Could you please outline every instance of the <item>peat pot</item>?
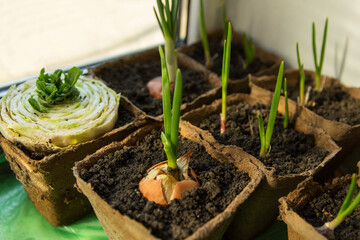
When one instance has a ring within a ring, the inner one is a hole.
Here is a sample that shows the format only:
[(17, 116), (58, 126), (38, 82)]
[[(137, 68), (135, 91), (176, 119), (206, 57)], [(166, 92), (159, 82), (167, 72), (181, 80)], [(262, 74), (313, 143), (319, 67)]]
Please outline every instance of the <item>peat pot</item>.
[(278, 215), (278, 199), (296, 188), (297, 184), (309, 176), (321, 176), (323, 172), (336, 166), (339, 160), (336, 156), (340, 149), (324, 131), (310, 126), (300, 119), (295, 119), (291, 115), (289, 129), (284, 130), (282, 126), (282, 116), (278, 114), (272, 139), (270, 152), (266, 157), (259, 158), (260, 146), (257, 113), (268, 114), (269, 110), (256, 99), (247, 94), (232, 94), (227, 97), (227, 120), (225, 133), (220, 136), (220, 126), (221, 98), (208, 105), (191, 111), (182, 116), (183, 124), (193, 129), (194, 135), (185, 136), (194, 139), (200, 137), (203, 145), (215, 148), (216, 150), (225, 154), (234, 162), (246, 158), (259, 167), (264, 173), (267, 181), (257, 190), (257, 196), (251, 203), (261, 210), (250, 214), (251, 216), (243, 222), (239, 219), (233, 223), (226, 235), (231, 239), (236, 237), (244, 228), (249, 235), (242, 236), (242, 239), (251, 239), (270, 226)]
[(188, 140), (185, 133), (192, 130), (187, 128), (180, 123), (181, 131), (179, 138), (179, 157), (191, 150), (194, 152), (190, 161), (190, 166), (196, 173), (201, 182), (201, 187), (183, 192), (181, 200), (176, 199), (171, 201), (167, 206), (163, 207), (153, 202), (148, 201), (143, 197), (138, 189), (138, 183), (144, 176), (148, 168), (155, 164), (166, 160), (166, 158), (160, 138), (161, 122), (154, 121), (135, 132), (121, 142), (116, 142), (104, 147), (75, 165), (74, 172), (79, 189), (88, 197), (101, 224), (110, 239), (221, 239), (226, 230), (236, 216), (240, 214), (244, 218), (248, 217), (242, 214), (242, 207), (254, 198), (252, 196), (263, 179), (263, 175), (256, 165), (245, 159), (236, 163), (230, 161), (221, 153), (214, 149), (202, 146), (198, 140)]
[(0, 144), (6, 155), (6, 158), (15, 174), (17, 178), (23, 185), (30, 199), (39, 212), (53, 225), (57, 226), (68, 225), (91, 211), (91, 206), (86, 197), (82, 194), (78, 192), (74, 186), (75, 180), (71, 169), (76, 161), (83, 159), (86, 155), (90, 154), (113, 141), (122, 139), (141, 126), (146, 122), (145, 114), (137, 108), (124, 97), (120, 98), (119, 116), (115, 128), (111, 131), (96, 139), (78, 144), (70, 148), (59, 151), (59, 152), (47, 155), (31, 152), (18, 144), (9, 141), (0, 135)]

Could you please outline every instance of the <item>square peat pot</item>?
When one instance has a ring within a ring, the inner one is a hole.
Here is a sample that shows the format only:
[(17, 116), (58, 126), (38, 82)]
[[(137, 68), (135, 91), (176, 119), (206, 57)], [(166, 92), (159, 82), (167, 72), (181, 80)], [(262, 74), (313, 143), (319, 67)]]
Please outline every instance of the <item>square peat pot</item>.
[[(202, 146), (198, 141), (192, 141), (183, 136), (186, 131), (193, 131), (180, 124), (182, 136), (179, 136), (179, 157), (191, 150), (194, 152), (190, 161), (190, 167), (196, 172), (202, 186), (184, 192), (181, 199), (172, 200), (167, 206), (163, 207), (144, 198), (138, 189), (140, 180), (146, 175), (146, 170), (155, 164), (166, 160), (166, 158), (160, 138), (161, 122), (154, 121), (135, 132), (127, 138), (120, 142), (115, 142), (99, 150), (76, 164), (74, 170), (74, 174), (79, 188), (89, 199), (99, 220), (110, 239), (221, 239), (224, 233), (236, 216), (242, 213), (242, 209), (253, 199), (252, 195), (264, 178), (262, 173), (257, 166), (245, 159), (240, 163), (231, 162), (221, 153), (212, 148)], [(246, 214), (241, 217), (246, 218)]]
[(259, 158), (260, 142), (258, 128), (257, 113), (267, 114), (269, 110), (248, 94), (232, 94), (227, 97), (227, 118), (225, 134), (220, 135), (220, 126), (221, 98), (211, 104), (188, 112), (182, 117), (183, 123), (193, 130), (194, 135), (185, 136), (191, 139), (200, 136), (203, 145), (210, 145), (236, 162), (244, 158), (249, 159), (263, 171), (267, 180), (257, 192), (257, 198), (251, 203), (262, 209), (252, 214), (244, 224), (238, 224), (230, 227), (226, 235), (231, 239), (237, 236), (236, 230), (246, 228), (250, 235), (241, 237), (243, 239), (251, 239), (263, 231), (272, 224), (278, 214), (278, 199), (296, 188), (297, 184), (309, 176), (316, 176), (321, 178), (324, 171), (334, 168), (338, 163), (337, 153), (341, 150), (324, 131), (310, 126), (300, 119), (296, 119), (291, 115), (289, 129), (283, 130), (281, 116), (278, 114), (272, 139), (270, 152), (267, 156)]
[(337, 239), (360, 239), (360, 227), (359, 222), (360, 214), (360, 210), (359, 206), (349, 215), (345, 219), (334, 231), (334, 238), (330, 238), (319, 233), (316, 228), (322, 226), (325, 222), (329, 222), (333, 220), (337, 214), (345, 198), (349, 188), (351, 180), (350, 174), (345, 176), (336, 178), (331, 181), (332, 182), (321, 183), (315, 181), (311, 178), (307, 179), (298, 185), (297, 189), (288, 194), (287, 196), (280, 199), (280, 216), (287, 225), (289, 240), (314, 240)]
[[(249, 74), (257, 76), (270, 75), (276, 74), (281, 63), (282, 59), (274, 54), (265, 50), (260, 47), (255, 45), (255, 54), (253, 62), (246, 68), (243, 67), (245, 61), (243, 43), (243, 38), (242, 34), (233, 31), (232, 36), (231, 50), (230, 69), (229, 77), (230, 81), (238, 81), (245, 78)], [(222, 68), (223, 48), (223, 29), (212, 32), (208, 34), (208, 38), (210, 51), (213, 61), (213, 66), (209, 70), (216, 74), (221, 79)], [(201, 41), (200, 41), (188, 46), (183, 46), (179, 48), (179, 52), (183, 53), (192, 58), (196, 61), (204, 65), (205, 61), (203, 46)]]
[[(323, 84), (321, 92), (312, 91), (310, 95), (310, 100), (305, 107), (300, 106), (296, 106), (297, 98), (299, 94), (299, 81), (300, 77), (299, 70), (287, 70), (283, 76), (287, 78), (288, 88), (289, 102), (293, 102), (295, 107), (290, 110), (292, 114), (296, 115), (308, 123), (318, 128), (322, 129), (334, 139), (337, 144), (342, 148), (341, 154), (344, 155), (352, 151), (355, 145), (360, 139), (360, 88), (345, 87), (339, 80), (323, 75), (321, 77)], [(269, 105), (271, 104), (272, 92), (275, 88), (276, 81), (276, 77), (272, 76), (265, 76), (261, 77), (250, 77), (251, 95), (255, 98), (267, 99)], [(305, 71), (305, 89), (309, 86), (315, 86), (315, 71)], [(284, 113), (283, 101), (282, 99), (278, 111)]]
[[(151, 117), (160, 117), (162, 114), (162, 99), (155, 98), (150, 95), (147, 84), (150, 80), (161, 76), (161, 63), (158, 48), (154, 48), (140, 52), (107, 62), (88, 70), (94, 76), (101, 79), (108, 84), (108, 86), (125, 96), (138, 107)], [(215, 99), (210, 96), (208, 92), (221, 85), (221, 80), (214, 74), (207, 70), (204, 66), (182, 53), (177, 53), (178, 66), (182, 72), (183, 82), (183, 95), (181, 109), (182, 113), (211, 102)]]
[(8, 161), (17, 178), (22, 184), (32, 202), (39, 212), (53, 225), (58, 226), (67, 225), (72, 223), (91, 211), (91, 205), (83, 194), (79, 193), (74, 186), (75, 180), (71, 170), (75, 162), (81, 160), (86, 156), (94, 152), (98, 149), (116, 140), (121, 140), (140, 127), (145, 124), (146, 120), (145, 114), (137, 108), (130, 102), (126, 98), (122, 96), (120, 100), (119, 115), (117, 122), (114, 129), (100, 137), (96, 139), (78, 144), (70, 148), (62, 150), (56, 153), (47, 155), (32, 152), (17, 144), (9, 141), (0, 135), (0, 144), (6, 155)]

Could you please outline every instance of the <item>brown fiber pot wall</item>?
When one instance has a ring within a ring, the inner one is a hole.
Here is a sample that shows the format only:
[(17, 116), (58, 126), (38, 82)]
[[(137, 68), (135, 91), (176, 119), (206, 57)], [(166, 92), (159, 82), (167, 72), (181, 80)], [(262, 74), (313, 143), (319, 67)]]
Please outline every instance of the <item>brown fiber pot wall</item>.
[[(287, 224), (288, 234), (288, 240), (323, 240), (328, 239), (318, 232), (313, 226), (300, 216), (299, 216), (298, 212), (302, 211), (303, 207), (315, 197), (323, 194), (323, 190), (321, 188), (319, 183), (315, 181), (311, 178), (309, 178), (299, 184), (296, 190), (293, 191), (286, 196), (279, 199), (280, 205), (280, 216), (283, 221)], [(349, 185), (351, 181), (351, 177), (349, 175), (344, 178), (333, 179), (331, 188), (337, 189), (339, 187)]]
[[(342, 152), (344, 154), (351, 150), (355, 144), (360, 140), (360, 123), (353, 126), (340, 122), (328, 120), (322, 117), (305, 107), (297, 107), (295, 102), (289, 98), (289, 102), (294, 103), (292, 108), (289, 110), (291, 115), (297, 115), (297, 116), (315, 127), (324, 129), (343, 149)], [(271, 103), (272, 92), (275, 87), (276, 80), (276, 76), (265, 76), (260, 78), (254, 77), (250, 77), (252, 96), (256, 98), (266, 98)], [(336, 85), (340, 85), (344, 91), (348, 93), (355, 98), (360, 99), (360, 88), (345, 87), (336, 79), (323, 75), (322, 79), (324, 82), (324, 88), (330, 87)], [(287, 70), (284, 74), (288, 81), (289, 86), (297, 87), (299, 83), (299, 70)], [(305, 75), (311, 76), (312, 81), (315, 82), (315, 73), (312, 71), (305, 71)], [(283, 112), (283, 106), (284, 100), (281, 99), (278, 111)]]
[[(233, 161), (240, 161), (244, 158), (248, 159), (259, 167), (265, 174), (267, 181), (261, 186), (257, 192), (257, 197), (253, 204), (256, 204), (259, 210), (258, 215), (252, 215), (254, 219), (246, 224), (239, 224), (229, 229), (228, 235), (232, 237), (238, 236), (236, 230), (244, 228), (252, 229), (254, 235), (266, 229), (274, 220), (278, 214), (278, 200), (281, 196), (285, 196), (287, 193), (296, 188), (297, 184), (309, 176), (314, 175), (321, 176), (329, 169), (337, 166), (339, 159), (336, 157), (340, 149), (331, 139), (331, 138), (320, 129), (314, 128), (308, 125), (303, 121), (299, 119), (294, 121), (295, 130), (307, 134), (314, 134), (316, 146), (323, 148), (329, 152), (325, 159), (314, 169), (298, 174), (292, 174), (281, 176), (276, 175), (274, 168), (267, 167), (259, 160), (255, 157), (245, 152), (241, 147), (232, 145), (225, 145), (218, 143), (210, 133), (197, 127), (202, 120), (216, 113), (221, 113), (221, 98), (211, 104), (191, 111), (182, 116), (182, 120), (188, 121), (187, 125), (194, 125), (193, 128), (201, 138), (204, 144), (213, 147), (219, 151), (226, 154)], [(233, 94), (228, 96), (227, 100), (228, 106), (234, 105), (238, 103), (243, 102), (253, 105), (258, 102), (258, 99), (253, 98), (249, 95), (245, 94)], [(289, 120), (293, 120), (292, 115)]]
[(75, 221), (91, 211), (91, 205), (83, 194), (79, 193), (74, 186), (75, 180), (71, 169), (76, 161), (82, 160), (85, 156), (94, 152), (98, 149), (116, 140), (121, 140), (140, 127), (145, 124), (146, 120), (144, 113), (138, 109), (124, 97), (120, 98), (120, 107), (133, 116), (135, 120), (125, 125), (111, 131), (96, 139), (78, 144), (72, 147), (53, 154), (47, 155), (39, 160), (33, 159), (24, 151), (15, 144), (0, 136), (0, 144), (6, 155), (8, 161), (17, 178), (23, 185), (30, 199), (39, 212), (53, 225), (58, 226), (67, 225)]
[[(136, 144), (136, 142), (142, 139), (154, 129), (161, 129), (162, 123), (158, 122), (154, 122), (138, 130), (121, 142), (115, 142), (99, 150), (95, 153), (87, 157), (75, 165), (74, 172), (79, 188), (89, 199), (93, 207), (96, 214), (109, 238), (110, 239), (159, 239), (151, 234), (150, 230), (146, 228), (143, 224), (134, 220), (114, 209), (96, 193), (90, 183), (86, 183), (79, 174), (82, 169), (89, 169), (92, 165), (96, 164), (98, 160), (110, 153), (123, 148), (125, 146), (131, 146)], [(239, 214), (240, 209), (250, 200), (253, 193), (263, 179), (263, 175), (256, 166), (245, 159), (242, 163), (233, 163), (239, 170), (248, 174), (251, 180), (248, 184), (242, 191), (226, 208), (226, 209), (207, 222), (185, 239), (221, 239), (224, 233), (233, 219), (235, 214)], [(214, 149), (206, 148), (206, 151), (215, 159), (221, 162), (225, 162), (229, 160), (221, 153)], [(193, 134), (192, 130), (181, 124), (181, 135), (187, 138), (188, 134)], [(201, 145), (201, 141), (191, 140)], [(247, 217), (242, 215), (243, 218)]]
[[(109, 69), (119, 69), (130, 66), (136, 63), (159, 62), (160, 67), (160, 58), (158, 48), (153, 48), (148, 50), (140, 52), (107, 62), (93, 68), (89, 68), (89, 73), (107, 82), (107, 79), (100, 76), (109, 71)], [(182, 53), (178, 52), (177, 57), (178, 65), (181, 71), (186, 68), (202, 75), (203, 78), (207, 80), (210, 85), (214, 88), (221, 86), (221, 80), (217, 76), (206, 69), (203, 65), (199, 63)], [(212, 102), (206, 96), (206, 93), (200, 95), (190, 102), (183, 103), (181, 106), (181, 112), (183, 113), (190, 110), (200, 106)], [(186, 80), (190, 82), (194, 79), (183, 79), (184, 85)], [(151, 79), (140, 79), (143, 81), (148, 81)], [(131, 100), (136, 106), (136, 103), (129, 97), (130, 102)], [(156, 75), (161, 76), (161, 71)], [(142, 87), (146, 88), (145, 83)], [(134, 91), (138, 91), (138, 89), (134, 89)], [(160, 109), (162, 113), (162, 111), (161, 104)], [(149, 114), (155, 118), (156, 116)], [(159, 113), (157, 116), (161, 118)], [(120, 82), (123, 79), (119, 79)]]
[[(265, 63), (272, 63), (267, 67), (255, 72), (251, 71), (248, 73), (256, 76), (271, 75), (277, 72), (279, 67), (282, 60), (281, 58), (272, 53), (267, 51), (260, 47), (255, 45), (255, 52), (254, 61), (259, 61)], [(195, 53), (196, 52), (201, 52), (203, 57), (203, 48), (202, 43), (203, 42), (199, 41), (195, 43), (188, 46), (183, 46), (179, 48), (179, 52), (181, 52), (193, 58)], [(222, 51), (223, 47), (222, 43), (223, 33), (222, 29), (218, 29), (208, 34), (208, 38), (209, 42), (213, 40), (218, 42), (220, 51)], [(232, 54), (233, 54), (235, 45), (240, 45), (242, 49), (243, 43), (242, 38), (242, 34), (232, 31)], [(236, 63), (236, 67), (242, 68), (242, 64), (239, 59)], [(218, 58), (222, 60), (223, 55), (215, 56), (214, 57), (214, 53), (210, 53), (213, 55), (212, 58)], [(204, 65), (205, 63), (205, 59), (200, 60), (196, 60)], [(230, 78), (230, 82), (232, 80), (236, 81), (241, 79), (239, 78)], [(231, 65), (235, 63), (234, 59), (231, 59), (230, 63)], [(221, 75), (215, 74), (221, 79)], [(221, 66), (221, 61), (219, 61)], [(231, 66), (230, 69), (231, 72)]]

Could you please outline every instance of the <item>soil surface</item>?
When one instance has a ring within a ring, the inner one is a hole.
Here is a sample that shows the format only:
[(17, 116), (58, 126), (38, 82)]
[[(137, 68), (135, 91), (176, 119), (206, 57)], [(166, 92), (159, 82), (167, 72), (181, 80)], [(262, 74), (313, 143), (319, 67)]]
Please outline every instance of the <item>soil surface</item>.
[(135, 147), (128, 147), (111, 154), (100, 160), (88, 170), (82, 169), (80, 175), (84, 180), (91, 183), (95, 191), (114, 208), (134, 219), (144, 224), (147, 228), (151, 229), (152, 234), (162, 239), (184, 239), (205, 223), (224, 210), (249, 182), (250, 179), (247, 174), (240, 172), (231, 164), (222, 164), (217, 161), (207, 154), (203, 147), (186, 139), (180, 138), (179, 157), (191, 150), (195, 151), (190, 162), (190, 166), (197, 174), (203, 186), (184, 192), (181, 200), (174, 200), (166, 207), (161, 207), (153, 202), (147, 201), (141, 194), (138, 189), (138, 183), (145, 175), (148, 168), (157, 163), (166, 160), (166, 158), (161, 140), (159, 131), (154, 130), (149, 134)]
[[(229, 78), (234, 80), (237, 79), (241, 79), (245, 77), (249, 74), (255, 74), (260, 71), (270, 67), (275, 63), (273, 62), (263, 62), (258, 58), (255, 57), (252, 62), (247, 69), (243, 68), (245, 61), (245, 56), (242, 44), (232, 43), (231, 48), (230, 68), (229, 73)], [(209, 39), (209, 46), (214, 65), (210, 70), (214, 72), (220, 77), (222, 73), (222, 66), (223, 50), (222, 39)], [(195, 50), (195, 51), (187, 53), (186, 54), (194, 59), (199, 62), (205, 65), (204, 52), (201, 43)]]
[(356, 99), (345, 92), (339, 87), (333, 87), (331, 88), (325, 88), (320, 92), (312, 91), (308, 108), (326, 119), (341, 122), (353, 126), (360, 123), (360, 99)]
[[(350, 181), (347, 181), (348, 184), (344, 184), (335, 188), (332, 184), (327, 184), (322, 187), (322, 192), (317, 195), (317, 196), (304, 206), (304, 208), (298, 211), (298, 214), (308, 222), (315, 227), (321, 227), (325, 222), (329, 222), (333, 220), (337, 214), (345, 198), (348, 191), (350, 185)], [(347, 217), (345, 219), (334, 231), (335, 239), (339, 239), (356, 240), (360, 239), (360, 208), (358, 205), (353, 212)], [(358, 189), (354, 195), (356, 196)]]
[[(309, 103), (307, 105), (308, 108), (326, 119), (330, 120), (344, 123), (353, 126), (360, 123), (360, 100), (353, 97), (346, 92), (342, 90), (340, 86), (335, 86), (331, 88), (325, 88), (320, 92), (313, 89), (311, 90)], [(296, 102), (299, 95), (299, 88), (289, 89), (289, 97)], [(307, 86), (311, 85), (310, 77), (306, 76), (305, 91), (306, 91)]]
[(226, 130), (224, 134), (220, 135), (220, 118), (219, 114), (215, 114), (204, 120), (200, 123), (200, 128), (207, 130), (213, 135), (216, 140), (225, 145), (235, 145), (241, 147), (246, 152), (256, 157), (268, 167), (274, 167), (278, 175), (297, 174), (309, 170), (314, 169), (317, 165), (321, 163), (328, 153), (326, 150), (315, 146), (314, 135), (308, 135), (295, 131), (290, 124), (287, 129), (283, 129), (283, 117), (278, 113), (271, 141), (271, 150), (269, 155), (259, 158), (260, 148), (260, 140), (258, 126), (258, 120), (257, 116), (260, 112), (264, 119), (264, 123), (266, 127), (268, 119), (269, 110), (262, 105), (258, 104), (251, 106), (245, 103), (240, 104), (228, 107), (227, 114)]
[[(149, 95), (149, 91), (146, 85), (148, 81), (156, 77), (161, 76), (161, 64), (159, 59), (158, 61), (142, 62), (136, 63), (132, 65), (125, 65), (121, 67), (104, 68), (97, 76), (106, 82), (110, 88), (111, 88), (125, 96), (139, 108), (149, 115), (154, 116), (162, 115), (162, 99), (156, 99)], [(201, 73), (195, 71), (180, 65), (179, 68), (181, 69), (183, 80), (183, 92), (182, 103), (189, 103), (202, 94), (213, 88), (209, 83), (208, 80), (203, 77)]]
[[(134, 116), (124, 109), (120, 107), (119, 106), (118, 114), (118, 118), (115, 124), (114, 128), (117, 128), (129, 123), (133, 121), (135, 118)], [(15, 143), (17, 147), (18, 147), (28, 156), (32, 159), (35, 160), (39, 160), (43, 159), (46, 155), (45, 153), (41, 152), (34, 152), (27, 149), (21, 144), (19, 143)]]

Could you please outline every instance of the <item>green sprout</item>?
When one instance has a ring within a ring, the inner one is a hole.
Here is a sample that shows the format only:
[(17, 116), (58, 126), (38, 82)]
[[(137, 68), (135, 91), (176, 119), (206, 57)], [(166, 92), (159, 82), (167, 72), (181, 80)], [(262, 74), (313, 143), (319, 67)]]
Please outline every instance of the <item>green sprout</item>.
[(312, 28), (312, 40), (313, 50), (314, 60), (316, 75), (315, 90), (320, 91), (321, 87), (320, 81), (322, 68), (324, 59), (327, 33), (328, 22), (328, 18), (326, 18), (326, 20), (324, 30), (322, 45), (320, 58), (318, 64), (316, 45), (316, 39), (315, 24), (313, 21)]
[(159, 46), (159, 51), (161, 60), (162, 76), (163, 112), (164, 123), (164, 127), (165, 133), (163, 131), (161, 134), (161, 139), (164, 145), (164, 149), (168, 160), (168, 167), (172, 169), (177, 169), (177, 165), (178, 143), (178, 136), (180, 113), (180, 108), (182, 96), (182, 77), (181, 72), (178, 68), (177, 72), (174, 91), (172, 111), (171, 108), (171, 100), (170, 85), (169, 76), (165, 59), (163, 50), (161, 46)]
[(79, 96), (79, 92), (75, 85), (80, 76), (82, 72), (79, 68), (73, 67), (65, 74), (60, 68), (50, 75), (46, 73), (44, 68), (41, 69), (40, 74), (36, 82), (37, 89), (36, 92), (38, 97), (36, 100), (33, 95), (28, 100), (30, 105), (36, 110), (40, 112), (48, 112), (48, 107), (55, 104), (69, 100), (75, 99)]
[(284, 90), (285, 106), (285, 112), (283, 124), (283, 128), (287, 129), (286, 128), (288, 127), (289, 119), (288, 101), (287, 86), (287, 79), (285, 76), (284, 81)]
[(211, 57), (208, 41), (205, 23), (204, 16), (203, 4), (203, 0), (200, 0), (200, 9), (199, 13), (200, 31), (201, 38), (204, 51), (205, 59), (205, 64), (207, 68), (211, 68), (213, 65), (213, 61)]
[(282, 61), (280, 66), (277, 80), (270, 110), (270, 113), (268, 122), (266, 130), (266, 135), (265, 132), (264, 128), (265, 129), (263, 121), (261, 114), (258, 114), (259, 130), (261, 145), (260, 153), (260, 157), (264, 156), (265, 155), (269, 152), (271, 139), (274, 128), (277, 111), (280, 98), (281, 89), (283, 73), (284, 61), (283, 63)]
[(220, 119), (221, 125), (220, 133), (224, 133), (226, 128), (227, 100), (227, 88), (229, 76), (230, 63), (231, 45), (231, 37), (232, 33), (231, 28), (231, 23), (229, 22), (228, 24), (227, 37), (224, 41), (223, 61), (222, 62), (222, 111), (220, 115)]
[(244, 69), (248, 68), (248, 67), (252, 62), (254, 58), (255, 52), (255, 47), (252, 41), (252, 38), (249, 38), (249, 42), (247, 39), (246, 34), (247, 33), (243, 32), (243, 44), (245, 56), (245, 63), (243, 67)]
[(334, 238), (334, 229), (340, 224), (341, 224), (346, 217), (353, 212), (354, 209), (359, 205), (360, 201), (360, 193), (358, 193), (354, 200), (351, 202), (353, 198), (356, 187), (356, 178), (357, 180), (356, 174), (352, 174), (352, 179), (349, 190), (341, 207), (336, 217), (330, 222), (325, 223), (322, 227), (317, 228), (318, 231), (325, 236), (329, 238)]
[(225, 40), (226, 39), (228, 34), (227, 32), (228, 28), (227, 28), (229, 21), (226, 14), (226, 7), (225, 0), (220, 0), (221, 2), (222, 12), (223, 28), (223, 40)]
[(300, 76), (299, 87), (299, 91), (300, 91), (299, 95), (300, 101), (300, 105), (302, 105), (302, 107), (305, 103), (306, 105), (304, 97), (305, 79), (304, 67), (302, 63), (301, 62), (299, 50), (299, 46), (298, 43), (296, 44), (297, 58), (298, 64)]
[(178, 12), (179, 0), (171, 0), (171, 7), (168, 0), (166, 0), (164, 5), (161, 0), (157, 0), (158, 14), (156, 11), (154, 6), (154, 11), (158, 22), (164, 37), (165, 43), (165, 55), (166, 63), (168, 68), (168, 72), (170, 80), (170, 83), (174, 83), (176, 77), (177, 65), (177, 53), (175, 49), (175, 42), (177, 31), (177, 26), (178, 22), (177, 18), (178, 16)]

